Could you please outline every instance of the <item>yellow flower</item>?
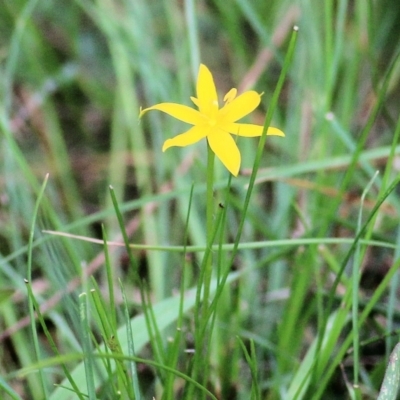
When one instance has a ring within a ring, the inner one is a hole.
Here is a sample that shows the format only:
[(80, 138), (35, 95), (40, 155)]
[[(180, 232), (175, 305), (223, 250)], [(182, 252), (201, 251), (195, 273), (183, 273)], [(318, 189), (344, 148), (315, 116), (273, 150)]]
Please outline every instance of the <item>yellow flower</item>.
[[(164, 151), (172, 146), (185, 147), (206, 138), (211, 149), (224, 165), (234, 176), (238, 176), (241, 160), (241, 156), (238, 148), (231, 134), (246, 137), (253, 137), (262, 136), (263, 126), (252, 124), (237, 123), (237, 121), (253, 111), (259, 104), (261, 100), (261, 95), (254, 91), (247, 91), (236, 97), (237, 91), (234, 87), (225, 95), (223, 108), (219, 108), (217, 93), (212, 74), (206, 66), (201, 64), (199, 70), (196, 89), (198, 98), (191, 97), (192, 102), (197, 106), (198, 110), (184, 105), (172, 103), (161, 103), (140, 111), (140, 117), (149, 110), (159, 110), (193, 126), (187, 131), (171, 139), (166, 140), (162, 149)], [(285, 136), (283, 132), (277, 128), (269, 127), (267, 131), (267, 135)]]

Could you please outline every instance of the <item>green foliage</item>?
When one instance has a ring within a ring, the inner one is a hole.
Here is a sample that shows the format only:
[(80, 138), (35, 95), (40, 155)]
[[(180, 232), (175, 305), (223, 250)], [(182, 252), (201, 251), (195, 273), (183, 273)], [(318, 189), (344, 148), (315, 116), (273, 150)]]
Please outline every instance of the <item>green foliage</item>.
[(382, 386), (380, 390), (378, 400), (383, 400), (396, 399), (399, 387), (400, 379), (399, 353), (400, 346), (398, 343), (391, 354), (388, 367), (387, 368)]
[[(67, 2), (0, 0), (0, 373), (0, 399), (12, 399), (236, 399), (396, 399), (398, 388), (398, 354), (400, 237), (398, 188), (400, 47), (399, 43), (398, 8), (393, 0), (374, 2), (340, 0), (258, 1), (78, 0)], [(183, 123), (154, 112), (138, 123), (139, 108), (162, 102), (190, 103), (200, 61), (210, 67), (221, 95), (233, 87), (264, 92), (261, 106), (246, 122), (276, 126), (286, 132), (286, 138), (238, 139), (242, 169), (238, 178), (230, 177), (217, 159), (214, 165), (214, 192), (207, 188), (207, 150), (204, 143), (160, 152), (164, 141), (187, 129)], [(292, 26), (300, 27), (295, 44)]]

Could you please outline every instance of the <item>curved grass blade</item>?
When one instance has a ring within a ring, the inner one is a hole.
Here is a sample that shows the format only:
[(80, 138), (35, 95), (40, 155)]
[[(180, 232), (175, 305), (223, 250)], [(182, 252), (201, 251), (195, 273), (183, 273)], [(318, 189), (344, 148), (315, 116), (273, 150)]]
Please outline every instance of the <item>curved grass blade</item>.
[(394, 400), (397, 398), (397, 394), (399, 390), (400, 378), (400, 342), (395, 347), (393, 351), (390, 356), (389, 362), (380, 391), (379, 396), (377, 400)]

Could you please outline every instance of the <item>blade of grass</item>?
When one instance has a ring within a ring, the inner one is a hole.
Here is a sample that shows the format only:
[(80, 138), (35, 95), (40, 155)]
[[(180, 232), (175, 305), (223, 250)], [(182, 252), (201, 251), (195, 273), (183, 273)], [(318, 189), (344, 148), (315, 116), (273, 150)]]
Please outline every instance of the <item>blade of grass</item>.
[[(100, 353), (93, 354), (93, 356), (103, 362), (101, 359), (119, 360), (120, 362), (133, 361), (153, 367), (156, 369), (163, 369), (165, 372), (177, 374), (175, 375), (183, 379), (202, 391), (213, 400), (219, 400), (212, 393), (189, 376), (181, 372), (164, 365), (151, 360), (148, 360), (137, 357), (132, 358), (120, 354)], [(82, 358), (82, 354), (71, 353), (60, 358), (51, 358), (41, 361), (41, 362), (25, 368), (18, 372), (18, 377), (20, 377), (31, 373), (40, 368), (44, 369), (56, 365), (60, 362), (64, 363), (83, 359)], [(69, 387), (62, 384), (57, 387), (60, 389), (60, 395), (59, 399), (64, 400), (70, 400), (70, 396), (71, 392)], [(69, 392), (67, 394), (63, 391)]]
[[(112, 321), (105, 305), (104, 299), (99, 295), (100, 291), (95, 284), (94, 279), (91, 283), (95, 285), (96, 289), (91, 289), (90, 293), (97, 315), (101, 329), (102, 335), (107, 346), (111, 351), (113, 355), (123, 354), (121, 348), (118, 335), (113, 330), (112, 325)], [(117, 385), (117, 392), (130, 399), (134, 398), (131, 386), (129, 383), (129, 379), (125, 365), (118, 359), (116, 359), (116, 368), (118, 384)], [(110, 368), (108, 372), (109, 379), (112, 380), (112, 368)]]
[[(266, 133), (272, 119), (274, 111), (277, 105), (278, 99), (282, 89), (291, 62), (295, 47), (297, 36), (298, 28), (297, 26), (293, 28), (293, 33), (290, 40), (287, 52), (279, 79), (272, 97), (271, 103), (265, 119), (263, 133), (260, 139), (254, 162), (253, 170), (251, 174), (238, 228), (232, 250), (232, 253), (229, 265), (232, 265), (238, 251), (240, 239), (246, 219), (246, 215), (250, 202), (251, 195), (253, 190), (257, 174), (264, 148), (267, 136)], [(210, 309), (213, 309), (217, 303), (222, 293), (228, 275), (227, 271), (222, 278), (216, 294)]]
[[(124, 305), (124, 313), (126, 330), (127, 344), (127, 355), (133, 359), (136, 356), (135, 351), (133, 337), (133, 333), (131, 323), (129, 316), (129, 311), (127, 299), (125, 291), (121, 280), (119, 280), (120, 287), (123, 299)], [(140, 391), (136, 362), (132, 361), (128, 363), (130, 376), (132, 380), (132, 387), (134, 395), (134, 400), (141, 400), (142, 398)]]
[[(42, 327), (44, 333), (48, 341), (50, 346), (53, 351), (57, 356), (61, 357), (61, 353), (59, 352), (56, 344), (49, 330), (42, 314), (41, 314), (39, 305), (36, 300), (32, 290), (32, 287), (30, 282), (26, 280), (25, 282), (28, 292), (29, 299), (32, 301), (33, 307), (35, 309), (38, 316), (38, 319)], [(66, 378), (69, 382), (71, 386), (71, 390), (77, 395), (80, 400), (84, 400), (84, 397), (80, 390), (72, 378), (68, 368), (64, 362), (61, 365)]]
[[(245, 242), (240, 243), (238, 249), (242, 250), (257, 249), (271, 247), (280, 247), (284, 246), (295, 247), (319, 244), (327, 245), (332, 244), (354, 244), (354, 238), (350, 237), (328, 237), (326, 238), (304, 238), (284, 239), (267, 241)], [(184, 246), (159, 246), (136, 244), (131, 244), (128, 246), (132, 249), (155, 251), (183, 253), (184, 249)], [(68, 234), (68, 233), (52, 231), (45, 231), (43, 232), (58, 236), (62, 236), (77, 240), (82, 240), (101, 245), (103, 245), (104, 241), (100, 239), (95, 239), (83, 236)], [(396, 244), (379, 240), (373, 240), (359, 239), (362, 244), (379, 247), (394, 249), (396, 248)], [(228, 243), (224, 244), (216, 244), (211, 247), (211, 251), (216, 251), (220, 246), (223, 251), (231, 251), (235, 248), (235, 243)], [(201, 246), (187, 246), (186, 249), (189, 252), (203, 252), (208, 249), (203, 245)], [(110, 241), (106, 244), (113, 246), (123, 247), (125, 245), (119, 242), (112, 242)]]
[(395, 400), (398, 396), (400, 381), (400, 344), (398, 343), (392, 352), (390, 358), (386, 371), (383, 383), (378, 396), (377, 400)]
[(113, 330), (116, 331), (117, 327), (117, 317), (115, 301), (114, 288), (114, 276), (107, 244), (107, 237), (104, 225), (102, 225), (102, 232), (104, 247), (105, 263), (107, 279), (107, 283), (109, 299), (110, 304), (109, 308), (111, 325)]
[[(350, 249), (342, 262), (341, 267), (329, 292), (328, 300), (328, 304), (325, 309), (325, 313), (329, 312), (324, 323), (324, 329), (321, 331), (306, 355), (295, 376), (289, 389), (289, 398), (299, 400), (303, 398), (310, 383), (311, 377), (313, 382), (318, 382), (315, 388), (313, 399), (318, 399), (322, 392), (321, 387), (323, 380), (326, 385), (326, 367), (332, 374), (331, 363), (328, 364), (337, 341), (346, 321), (352, 300), (352, 290), (347, 290), (341, 306), (336, 313), (332, 312), (336, 291), (342, 274), (350, 259), (353, 254), (360, 239), (365, 233), (371, 221), (379, 210), (380, 206), (393, 191), (400, 181), (400, 176), (393, 181), (384, 194), (379, 198), (364, 224), (356, 236)], [(358, 319), (359, 325), (365, 318), (363, 312)], [(351, 341), (353, 337), (353, 331), (349, 336)], [(341, 359), (335, 358), (336, 362), (340, 362)], [(318, 370), (314, 367), (318, 365)]]
[(16, 65), (18, 62), (18, 58), (21, 48), (20, 44), (21, 44), (22, 37), (25, 32), (26, 26), (30, 23), (32, 15), (36, 7), (39, 2), (38, 0), (29, 0), (26, 4), (22, 11), (19, 15), (15, 25), (16, 27), (13, 33), (10, 43), (8, 54), (7, 62), (4, 74), (4, 83), (6, 88), (5, 91), (6, 95), (5, 97), (6, 101), (4, 105), (6, 113), (9, 114), (11, 108), (11, 104), (10, 102), (12, 98), (11, 94), (12, 90), (13, 80), (14, 82), (13, 76), (16, 70)]
[(87, 307), (87, 294), (82, 292), (79, 296), (80, 312), (80, 316), (82, 327), (82, 338), (84, 355), (85, 377), (86, 375), (87, 391), (89, 400), (96, 400), (96, 392), (94, 384), (94, 369), (92, 353), (91, 337), (90, 332), (91, 330), (89, 322), (89, 317)]
[[(158, 324), (158, 328), (160, 331), (164, 329), (176, 320), (179, 313), (181, 299), (178, 297), (171, 297), (158, 303), (153, 306), (153, 311), (156, 317)], [(131, 324), (136, 328), (133, 332), (133, 338), (135, 345), (135, 351), (138, 352), (150, 341), (145, 314), (141, 314), (131, 320)], [(78, 387), (86, 387), (84, 368), (82, 362), (71, 372), (71, 376), (76, 383)], [(126, 326), (122, 326), (118, 330), (115, 336), (118, 337), (122, 355), (126, 354), (128, 339), (126, 335)], [(185, 313), (193, 307), (196, 301), (196, 288), (185, 292), (185, 301), (183, 311)], [(57, 388), (49, 397), (50, 400), (69, 400), (69, 394), (63, 389)], [(94, 378), (96, 389), (103, 383), (100, 377), (105, 368), (101, 365), (97, 365), (99, 372)], [(231, 273), (226, 282), (232, 282), (238, 279), (239, 273)], [(107, 353), (105, 349), (106, 345), (102, 344), (99, 349), (103, 356), (109, 356), (102, 353)], [(211, 293), (215, 293), (217, 283), (215, 279), (212, 283), (212, 289)], [(66, 387), (70, 387), (65, 379), (61, 384)], [(174, 371), (168, 367), (162, 366), (169, 370)], [(82, 355), (77, 355), (78, 359)], [(65, 358), (69, 360), (68, 356)], [(95, 352), (97, 355), (99, 352)]]
[(22, 400), (22, 398), (13, 390), (11, 386), (9, 386), (7, 382), (0, 376), (0, 388), (3, 392), (9, 396), (11, 400)]
[(261, 394), (258, 382), (258, 368), (256, 356), (255, 352), (255, 348), (254, 341), (250, 339), (250, 354), (242, 340), (238, 336), (239, 343), (242, 349), (244, 354), (251, 373), (252, 378), (251, 399), (257, 400), (261, 400)]
[[(185, 228), (183, 240), (183, 244), (184, 248), (182, 256), (182, 266), (183, 264), (181, 275), (180, 292), (179, 296), (180, 298), (179, 311), (177, 321), (177, 325), (173, 343), (171, 347), (169, 356), (168, 357), (168, 365), (172, 368), (177, 368), (177, 365), (180, 347), (182, 339), (182, 335), (184, 312), (185, 286), (186, 280), (185, 278), (186, 274), (186, 258), (187, 254), (186, 249), (188, 240), (189, 222), (193, 198), (194, 182), (191, 187), (191, 188), (187, 213), (185, 224)], [(174, 373), (167, 375), (164, 387), (163, 398), (165, 397), (165, 400), (174, 400), (174, 390), (173, 386), (175, 377)]]
[[(358, 327), (359, 293), (359, 285), (361, 276), (361, 272), (360, 272), (362, 260), (361, 254), (360, 243), (358, 242), (354, 252), (353, 266), (352, 271), (352, 292), (353, 296), (352, 301), (352, 317), (353, 339), (354, 365), (353, 388), (355, 392), (355, 397), (359, 398), (361, 394), (359, 386), (359, 367), (360, 363), (359, 352), (359, 332)], [(362, 229), (362, 219), (364, 199), (371, 188), (379, 172), (377, 171), (368, 184), (362, 193), (358, 218), (357, 227), (357, 233)]]
[(199, 38), (197, 22), (197, 18), (195, 10), (195, 5), (194, 0), (184, 0), (185, 10), (185, 14), (186, 22), (188, 33), (189, 46), (190, 52), (191, 64), (192, 76), (194, 82), (196, 79), (201, 57), (200, 56)]
[[(46, 174), (44, 181), (41, 188), (37, 199), (32, 217), (31, 226), (29, 237), (28, 246), (27, 274), (27, 283), (31, 282), (32, 276), (32, 263), (33, 247), (32, 247), (34, 236), (36, 221), (39, 209), (47, 184), (47, 182), (50, 174)], [(31, 323), (31, 331), (33, 339), (35, 354), (37, 360), (40, 360), (41, 354), (38, 336), (35, 324), (35, 312), (33, 304), (33, 296), (28, 296), (28, 302), (29, 312)], [(44, 374), (42, 370), (40, 370), (39, 375), (41, 383), (41, 389), (39, 393), (37, 393), (39, 397), (44, 396), (42, 397), (48, 398), (48, 392), (46, 384), (46, 380)]]
[[(330, 361), (327, 369), (321, 377), (317, 389), (313, 394), (312, 400), (317, 400), (321, 399), (328, 383), (335, 371), (337, 367), (343, 359), (353, 340), (352, 331), (346, 337), (342, 344)], [(364, 324), (366, 319), (374, 308), (378, 301), (384, 294), (392, 278), (398, 271), (400, 267), (400, 259), (397, 258), (379, 285), (372, 294), (371, 298), (366, 305), (360, 315), (358, 322), (360, 327)]]

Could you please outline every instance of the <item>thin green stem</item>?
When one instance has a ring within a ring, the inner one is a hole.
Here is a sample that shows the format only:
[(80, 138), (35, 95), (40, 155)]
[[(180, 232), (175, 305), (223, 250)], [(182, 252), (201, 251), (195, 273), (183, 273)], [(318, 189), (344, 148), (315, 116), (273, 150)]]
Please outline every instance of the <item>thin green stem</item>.
[(207, 189), (206, 187), (207, 193), (206, 206), (207, 240), (208, 241), (212, 235), (213, 226), (214, 210), (214, 165), (215, 155), (208, 144), (207, 145), (208, 156), (207, 163)]
[[(183, 266), (181, 274), (180, 295), (179, 310), (177, 322), (177, 326), (174, 340), (168, 361), (171, 368), (177, 368), (178, 359), (180, 347), (182, 339), (182, 332), (184, 313), (185, 286), (186, 284), (186, 269), (188, 264), (186, 260), (187, 253), (184, 250), (182, 260), (182, 264)], [(164, 392), (163, 397), (166, 400), (170, 400), (174, 399), (174, 386), (175, 374), (168, 374), (166, 382), (164, 386)], [(189, 199), (188, 209), (186, 217), (183, 243), (185, 249), (188, 241), (188, 233), (189, 223), (193, 199), (194, 184), (192, 184)]]
[[(295, 248), (299, 246), (326, 245), (349, 244), (353, 244), (355, 238), (351, 237), (327, 237), (323, 238), (302, 238), (259, 241), (247, 242), (241, 242), (237, 249), (243, 250), (284, 247), (290, 247)], [(140, 244), (129, 244), (129, 249), (166, 252), (179, 253), (191, 252), (189, 253), (203, 252), (207, 250), (207, 246), (202, 245), (182, 246), (159, 246)], [(90, 238), (85, 236), (73, 235), (68, 233), (44, 230), (42, 232), (52, 235), (66, 237), (72, 239), (84, 241), (104, 245), (104, 241), (101, 239)], [(397, 244), (387, 241), (382, 240), (360, 239), (360, 243), (366, 245), (391, 249), (396, 249)], [(220, 244), (212, 245), (210, 251), (218, 250), (220, 248), (224, 251), (231, 251), (235, 249), (235, 243)], [(109, 241), (106, 244), (110, 246), (124, 247), (124, 243)]]
[[(215, 155), (207, 144), (208, 153), (206, 182), (206, 245), (200, 270), (200, 273), (197, 286), (196, 303), (197, 312), (195, 314), (195, 325), (200, 329), (204, 324), (203, 318), (207, 310), (207, 306), (209, 294), (209, 282), (207, 286), (207, 281), (210, 282), (211, 270), (211, 265), (212, 259), (210, 250), (213, 244), (213, 206), (214, 172), (214, 163)], [(202, 302), (203, 312), (200, 313), (201, 304)], [(203, 301), (201, 301), (202, 296), (201, 295), (203, 291)]]
[[(229, 265), (233, 265), (236, 256), (239, 249), (240, 240), (246, 219), (247, 211), (249, 207), (251, 195), (255, 184), (257, 172), (259, 168), (267, 137), (266, 133), (271, 121), (278, 102), (279, 96), (282, 90), (284, 82), (290, 66), (296, 43), (298, 30), (298, 26), (294, 26), (284, 63), (274, 92), (272, 98), (264, 123), (263, 133), (260, 139), (252, 170), (241, 215), (241, 217), (233, 246)], [(224, 274), (218, 287), (213, 301), (213, 305), (217, 303), (222, 293), (223, 288), (229, 275), (228, 269), (225, 274)]]
[[(27, 275), (26, 283), (31, 284), (32, 276), (33, 242), (36, 222), (39, 209), (45, 190), (49, 176), (47, 173), (41, 188), (34, 208), (29, 237), (28, 248)], [(33, 295), (28, 297), (28, 303), (32, 334), (33, 338), (33, 345), (36, 355), (38, 362), (40, 359), (40, 351), (39, 340), (35, 320), (35, 312), (33, 302)], [(45, 377), (42, 369), (40, 369), (39, 372), (41, 387), (43, 395), (47, 398), (48, 396), (48, 391), (45, 382)], [(29, 292), (30, 285), (28, 288), (28, 296)]]
[[(359, 391), (359, 378), (359, 324), (358, 320), (359, 296), (360, 267), (362, 261), (360, 243), (358, 243), (355, 250), (352, 279), (352, 313), (353, 335), (354, 368), (354, 390)], [(363, 206), (366, 195), (370, 189), (378, 174), (378, 170), (366, 187), (362, 194), (358, 219), (358, 226), (357, 233), (362, 229), (362, 216)]]
[(91, 331), (88, 312), (87, 295), (85, 291), (79, 295), (80, 316), (82, 327), (82, 335), (84, 354), (84, 363), (87, 386), (88, 396), (89, 400), (95, 400), (96, 396), (96, 393), (94, 381), (94, 367), (92, 343), (91, 344), (90, 331)]
[[(214, 244), (212, 242), (214, 226), (214, 165), (215, 155), (211, 149), (209, 145), (207, 145), (208, 152), (207, 167), (207, 183), (206, 206), (206, 228), (207, 246), (211, 246)], [(212, 273), (212, 253), (207, 253), (207, 258), (205, 262), (204, 281), (203, 313), (203, 317), (205, 318), (207, 314), (208, 307), (208, 303), (210, 291), (210, 285)], [(208, 323), (205, 319), (204, 323)]]
[[(215, 237), (214, 214), (214, 164), (215, 156), (209, 145), (207, 145), (208, 157), (207, 162), (206, 187), (206, 241), (207, 248), (203, 260), (200, 273), (199, 282), (197, 289), (197, 314), (199, 314), (200, 302), (202, 311), (200, 319), (197, 319), (196, 328), (196, 348), (198, 352), (195, 360), (194, 371), (194, 375), (196, 378), (202, 369), (204, 373), (203, 382), (206, 382), (207, 378), (206, 374), (207, 368), (200, 368), (208, 363), (204, 361), (203, 347), (206, 336), (208, 317), (208, 306), (210, 294), (210, 289), (212, 273), (212, 252), (210, 251)], [(203, 290), (203, 297), (202, 302), (199, 301)]]

